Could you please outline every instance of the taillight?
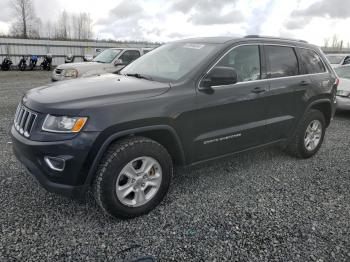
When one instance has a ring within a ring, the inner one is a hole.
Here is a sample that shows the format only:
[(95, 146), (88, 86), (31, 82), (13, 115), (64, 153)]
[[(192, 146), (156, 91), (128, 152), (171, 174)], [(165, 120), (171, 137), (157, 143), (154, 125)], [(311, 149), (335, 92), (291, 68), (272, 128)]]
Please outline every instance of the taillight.
[(334, 86), (335, 84), (335, 87), (339, 87), (338, 86), (340, 82), (340, 79), (338, 78), (336, 78), (335, 82)]
[(336, 103), (336, 101), (337, 89), (340, 82), (340, 80), (337, 76), (332, 90), (333, 102)]

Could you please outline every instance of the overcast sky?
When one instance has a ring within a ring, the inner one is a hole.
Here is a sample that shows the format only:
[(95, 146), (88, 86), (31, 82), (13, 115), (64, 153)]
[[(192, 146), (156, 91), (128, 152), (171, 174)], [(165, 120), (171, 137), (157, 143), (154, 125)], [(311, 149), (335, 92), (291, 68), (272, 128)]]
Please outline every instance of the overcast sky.
[[(346, 42), (350, 41), (349, 27), (350, 23), (350, 0), (168, 0), (101, 0), (97, 1), (77, 0), (33, 0), (34, 5), (37, 16), (44, 22), (49, 20), (54, 21), (62, 10), (74, 13), (85, 12), (90, 13), (94, 23), (95, 38), (108, 38), (122, 40), (144, 40), (165, 42), (178, 39), (196, 36), (241, 36), (249, 34), (255, 34), (288, 37), (303, 39), (315, 44), (322, 45), (327, 37), (331, 38), (335, 34)], [(0, 32), (7, 32), (12, 16), (9, 6), (9, 0), (0, 0)]]

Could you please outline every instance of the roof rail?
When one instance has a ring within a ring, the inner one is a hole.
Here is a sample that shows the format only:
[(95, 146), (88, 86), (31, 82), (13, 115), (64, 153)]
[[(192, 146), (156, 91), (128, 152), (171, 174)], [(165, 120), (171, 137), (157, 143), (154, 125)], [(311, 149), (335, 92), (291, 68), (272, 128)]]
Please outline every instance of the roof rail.
[(303, 40), (294, 39), (288, 38), (284, 38), (274, 37), (268, 36), (252, 35), (246, 35), (248, 36), (244, 36), (244, 38), (265, 38), (270, 39), (283, 40), (294, 41), (304, 43), (308, 43), (307, 41)]

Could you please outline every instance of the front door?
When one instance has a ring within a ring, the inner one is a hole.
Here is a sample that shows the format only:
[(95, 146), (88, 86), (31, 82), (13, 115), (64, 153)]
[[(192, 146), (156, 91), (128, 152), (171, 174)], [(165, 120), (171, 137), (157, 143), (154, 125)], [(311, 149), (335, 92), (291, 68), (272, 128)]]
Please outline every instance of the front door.
[(257, 45), (242, 45), (234, 48), (221, 58), (215, 66), (222, 66), (234, 68), (237, 74), (237, 83), (235, 84), (218, 86), (212, 87), (211, 93), (198, 90), (196, 99), (197, 109), (195, 121), (194, 156), (195, 161), (198, 161), (219, 156), (238, 151), (261, 144), (265, 139), (265, 121), (266, 109), (265, 94), (268, 89), (268, 84), (266, 80), (261, 80), (264, 64), (261, 60), (261, 48)]

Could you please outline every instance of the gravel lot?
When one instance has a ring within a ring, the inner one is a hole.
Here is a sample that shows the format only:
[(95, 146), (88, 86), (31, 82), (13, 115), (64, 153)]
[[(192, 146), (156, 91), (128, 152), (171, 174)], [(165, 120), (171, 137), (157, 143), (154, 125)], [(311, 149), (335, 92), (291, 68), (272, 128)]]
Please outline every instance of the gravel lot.
[(145, 216), (131, 220), (123, 221), (104, 217), (89, 194), (85, 200), (73, 200), (46, 192), (28, 175), (13, 155), (8, 133), (16, 107), (21, 96), (26, 90), (49, 82), (49, 72), (0, 72), (0, 192), (0, 261), (74, 261), (78, 260), (95, 261), (121, 261), (143, 255), (154, 255), (160, 261), (297, 261), (350, 261), (350, 253), (350, 113), (338, 114), (328, 130), (325, 142), (319, 153), (309, 160), (298, 160), (283, 153), (277, 148), (270, 148), (238, 155), (212, 164), (177, 170), (172, 187), (166, 199), (156, 210)]

